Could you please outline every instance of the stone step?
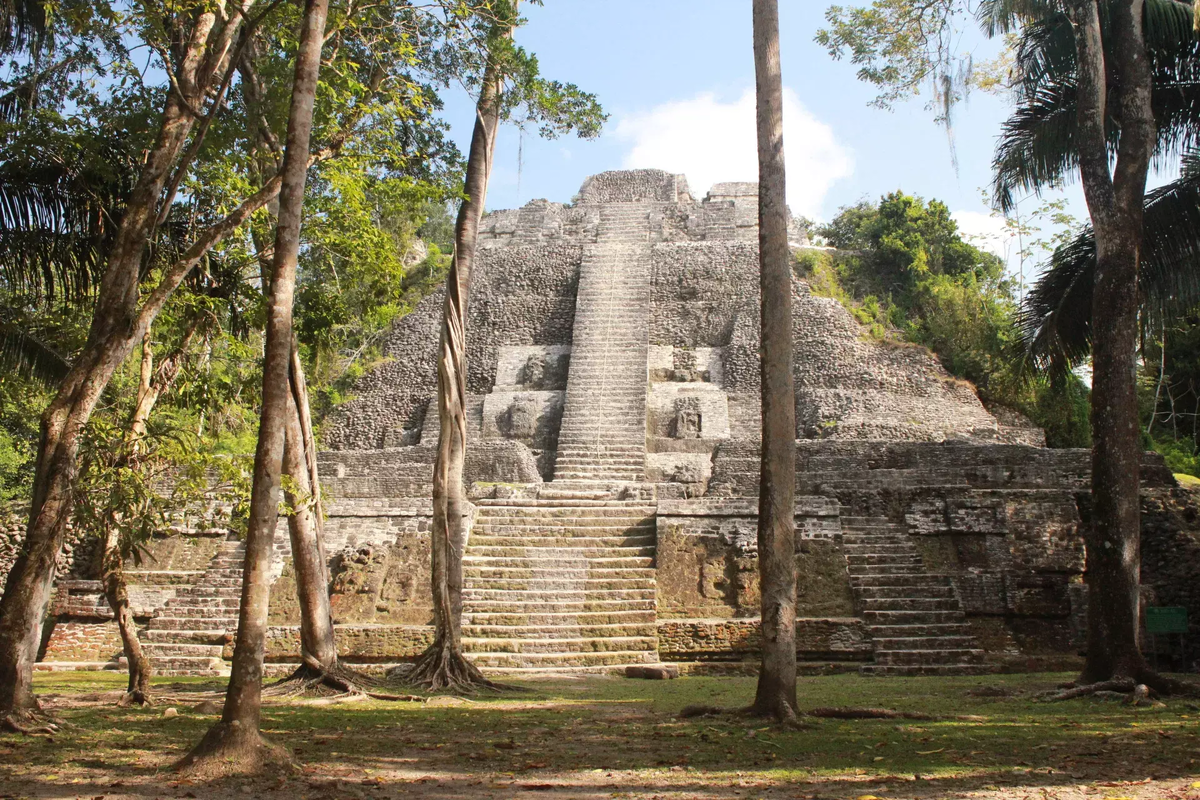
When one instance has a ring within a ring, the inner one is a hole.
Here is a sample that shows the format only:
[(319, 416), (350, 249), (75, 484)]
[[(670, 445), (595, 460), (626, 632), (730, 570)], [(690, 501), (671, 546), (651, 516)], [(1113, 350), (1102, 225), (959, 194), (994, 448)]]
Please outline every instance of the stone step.
[(158, 642), (143, 642), (143, 648), (147, 655), (154, 659), (182, 656), (193, 657), (220, 658), (223, 651), (223, 645), (217, 644), (176, 643)]
[(865, 610), (862, 615), (869, 626), (894, 626), (944, 624), (964, 621), (965, 615), (960, 611), (906, 611), (902, 610), (890, 611), (879, 611)]
[(229, 632), (223, 628), (219, 630), (196, 630), (184, 631), (147, 628), (138, 635), (143, 643), (182, 644), (189, 643), (211, 645), (224, 644), (225, 639)]
[(227, 668), (226, 663), (219, 657), (206, 657), (172, 656), (153, 660), (152, 664), (155, 672), (159, 675), (221, 675)]
[(884, 651), (875, 649), (875, 664), (880, 665), (893, 665), (918, 666), (948, 664), (967, 664), (980, 663), (983, 658), (983, 651), (976, 649), (967, 649), (934, 650), (932, 649)]
[(845, 557), (851, 570), (858, 572), (860, 567), (879, 565), (906, 566), (921, 566), (923, 563), (919, 555), (915, 553), (907, 554), (891, 553), (881, 554), (877, 553), (863, 554), (847, 553)]
[(483, 567), (509, 567), (519, 569), (524, 569), (540, 567), (554, 569), (561, 567), (565, 569), (581, 569), (586, 568), (589, 572), (597, 568), (622, 569), (653, 568), (653, 558), (645, 556), (603, 557), (570, 557), (498, 556), (474, 555), (468, 552), (463, 559), (464, 565)]
[(612, 636), (599, 638), (464, 638), (462, 641), (464, 652), (497, 653), (541, 653), (630, 652), (650, 652), (657, 651), (657, 639), (653, 637)]
[(472, 549), (490, 547), (561, 548), (565, 547), (593, 549), (636, 548), (641, 549), (654, 547), (656, 540), (655, 534), (599, 536), (578, 535), (544, 536), (540, 535), (524, 536), (518, 532), (488, 530), (484, 533), (475, 532), (471, 535), (469, 545)]
[(621, 524), (622, 520), (627, 520), (632, 524), (644, 521), (656, 513), (656, 508), (641, 506), (617, 506), (579, 507), (564, 506), (529, 508), (502, 506), (486, 506), (480, 509), (479, 520), (509, 520), (515, 524), (534, 524), (534, 520), (568, 520), (574, 525), (608, 525)]
[(612, 580), (616, 579), (655, 580), (655, 569), (648, 567), (595, 567), (588, 565), (574, 565), (566, 567), (542, 563), (534, 563), (517, 567), (484, 563), (482, 564), (464, 564), (464, 575), (474, 578), (494, 578), (508, 580), (526, 579), (587, 580)]
[(864, 611), (958, 611), (960, 607), (956, 598), (918, 598), (908, 597), (906, 598), (875, 598), (863, 600)]
[(225, 586), (209, 587), (201, 585), (194, 586), (179, 590), (176, 595), (177, 598), (197, 597), (204, 598), (239, 598), (241, 591), (239, 587), (229, 586)]
[(587, 666), (609, 666), (657, 663), (659, 659), (656, 651), (607, 651), (609, 652), (523, 653), (473, 653), (470, 658), (471, 662), (479, 667), (564, 667)]
[(606, 479), (635, 481), (643, 479), (645, 473), (641, 471), (629, 471), (621, 472), (596, 469), (598, 470), (568, 470), (555, 473), (557, 477), (569, 479)]
[(984, 664), (950, 664), (928, 665), (887, 665), (869, 664), (860, 667), (860, 673), (864, 675), (891, 676), (939, 676), (962, 675), (980, 675), (995, 672), (995, 667)]
[(471, 613), (463, 611), (463, 625), (482, 626), (496, 625), (521, 627), (528, 626), (578, 626), (613, 625), (656, 622), (655, 611), (651, 610), (617, 610), (601, 612), (547, 612), (511, 613), (491, 612)]
[(174, 609), (195, 608), (203, 608), (207, 609), (220, 608), (232, 609), (236, 611), (240, 606), (240, 598), (220, 597), (216, 598), (196, 596), (181, 597), (177, 596), (168, 602), (165, 607)]
[(954, 599), (954, 588), (949, 585), (928, 585), (926, 586), (867, 586), (859, 587), (857, 591), (863, 601), (890, 599), (919, 598), (928, 599), (937, 598)]
[(583, 558), (590, 559), (606, 558), (653, 557), (655, 550), (653, 546), (602, 547), (570, 546), (556, 547), (532, 544), (525, 546), (515, 544), (505, 545), (481, 545), (471, 541), (465, 557), (482, 558), (515, 558), (568, 559)]
[(656, 598), (640, 599), (565, 599), (554, 601), (542, 599), (510, 600), (469, 599), (464, 598), (464, 613), (475, 615), (483, 614), (564, 615), (576, 615), (586, 613), (611, 613), (629, 611), (654, 611), (656, 607)]
[(655, 506), (639, 501), (608, 499), (598, 490), (592, 490), (559, 488), (550, 483), (541, 487), (542, 492), (553, 488), (565, 495), (581, 494), (577, 499), (572, 496), (527, 498), (487, 498), (474, 501), (477, 506), (490, 508), (496, 507), (519, 508), (523, 510), (533, 510), (541, 508), (568, 508), (580, 510), (595, 508), (621, 508), (653, 514), (656, 510)]
[(238, 615), (237, 606), (229, 607), (221, 607), (210, 604), (197, 606), (179, 607), (168, 603), (153, 619), (159, 619), (165, 617), (186, 617), (194, 619), (235, 619)]
[(515, 522), (513, 517), (490, 517), (477, 515), (474, 531), (483, 533), (473, 533), (472, 540), (477, 535), (493, 535), (510, 533), (514, 535), (536, 537), (540, 536), (594, 538), (653, 537), (657, 529), (655, 522), (639, 517), (624, 521), (618, 519), (608, 518), (604, 520), (607, 524), (590, 524), (577, 526), (565, 519), (557, 521), (551, 520), (530, 524)]
[(898, 564), (890, 563), (870, 564), (857, 565), (853, 567), (852, 578), (858, 577), (862, 578), (889, 575), (898, 576), (922, 575), (923, 571), (919, 563)]
[(463, 590), (464, 601), (474, 603), (480, 601), (507, 602), (582, 602), (586, 600), (624, 602), (655, 601), (655, 588), (624, 589), (607, 590), (547, 588), (539, 587), (535, 589), (494, 589), (477, 587), (472, 580)]
[(173, 617), (157, 616), (149, 622), (149, 628), (164, 631), (182, 631), (191, 632), (216, 630), (223, 626), (231, 632), (237, 629), (237, 618), (218, 619), (214, 618)]
[(864, 543), (851, 542), (843, 540), (843, 550), (848, 554), (901, 554), (905, 555), (917, 552), (915, 546), (908, 542), (896, 544)]
[[(977, 642), (973, 636), (963, 635), (946, 635), (944, 636), (907, 637), (896, 637), (880, 636), (872, 639), (876, 652), (897, 651), (933, 650), (937, 651), (950, 650), (974, 650)], [(891, 630), (891, 628), (886, 628), (882, 630)]]
[(869, 625), (868, 629), (874, 639), (933, 637), (939, 638), (950, 636), (971, 636), (970, 627), (964, 620), (956, 622), (892, 624), (888, 625)]
[(577, 638), (600, 639), (623, 638), (655, 638), (657, 634), (657, 627), (655, 622), (634, 622), (628, 623), (585, 624), (573, 625), (510, 625), (490, 624), (486, 625), (463, 623), (463, 636), (467, 638), (494, 639), (516, 639), (520, 640), (543, 639), (566, 640)]
[(515, 592), (542, 591), (559, 593), (580, 590), (592, 594), (611, 592), (643, 592), (654, 593), (656, 589), (655, 578), (623, 578), (599, 579), (582, 577), (578, 578), (564, 578), (549, 576), (538, 578), (519, 578), (466, 576), (464, 592)]
[(927, 573), (903, 574), (850, 575), (850, 582), (852, 587), (867, 588), (897, 587), (943, 587), (952, 585), (948, 576)]

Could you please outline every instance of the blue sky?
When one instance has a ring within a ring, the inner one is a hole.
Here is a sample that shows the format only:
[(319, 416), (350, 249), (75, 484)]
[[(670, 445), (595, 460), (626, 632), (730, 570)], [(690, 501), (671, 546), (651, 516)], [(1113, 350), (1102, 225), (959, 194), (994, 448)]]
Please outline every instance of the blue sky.
[[(588, 142), (570, 138), (547, 141), (509, 127), (502, 131), (487, 207), (509, 209), (539, 197), (567, 203), (588, 174), (631, 166), (653, 166), (687, 174), (694, 195), (702, 196), (713, 181), (756, 179), (753, 133), (753, 70), (749, 0), (546, 0), (544, 7), (527, 6), (528, 24), (518, 32), (518, 42), (538, 55), (544, 76), (572, 82), (596, 94), (611, 117), (600, 139)], [(966, 231), (977, 232), (997, 227), (979, 193), (989, 183), (991, 154), (1007, 109), (1005, 100), (975, 91), (957, 112), (954, 130), (959, 167), (955, 173), (947, 137), (921, 99), (903, 102), (890, 112), (869, 105), (877, 92), (857, 79), (852, 64), (834, 61), (812, 38), (824, 22), (825, 1), (781, 0), (781, 44), (789, 113), (785, 120), (790, 202), (794, 212), (828, 220), (842, 206), (898, 189), (947, 202)], [(464, 151), (470, 132), (472, 105), (465, 95), (448, 98), (447, 116)], [(991, 56), (993, 45), (970, 33), (965, 36), (980, 58)], [(1077, 190), (1068, 192), (1076, 216), (1086, 215)], [(518, 150), (523, 140), (523, 160), (518, 171)]]

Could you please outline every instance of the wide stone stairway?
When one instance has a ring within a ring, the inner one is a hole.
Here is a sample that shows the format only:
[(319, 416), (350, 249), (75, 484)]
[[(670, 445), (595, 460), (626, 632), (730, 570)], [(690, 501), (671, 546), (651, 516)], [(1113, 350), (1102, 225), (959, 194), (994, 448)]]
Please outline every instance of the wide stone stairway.
[(602, 207), (597, 242), (586, 246), (580, 272), (571, 358), (555, 473), (555, 481), (640, 481), (644, 479), (646, 423), (647, 365), (650, 307), (650, 281), (649, 204), (627, 203)]
[(873, 639), (875, 663), (861, 667), (864, 673), (891, 675), (966, 674), (986, 671), (982, 665), (983, 653), (971, 632), (949, 576), (927, 573), (920, 555), (905, 527), (881, 517), (845, 517), (841, 518), (844, 546), (851, 586)]
[(607, 671), (616, 667), (657, 662), (654, 506), (642, 501), (542, 498), (481, 500), (464, 560), (463, 648), (476, 665), (491, 672), (510, 673), (562, 670), (579, 671)]
[(141, 637), (144, 649), (157, 675), (193, 675), (216, 676), (228, 671), (222, 655), (226, 639), (237, 631), (245, 546), (244, 541), (225, 541), (200, 580), (181, 590), (151, 619)]

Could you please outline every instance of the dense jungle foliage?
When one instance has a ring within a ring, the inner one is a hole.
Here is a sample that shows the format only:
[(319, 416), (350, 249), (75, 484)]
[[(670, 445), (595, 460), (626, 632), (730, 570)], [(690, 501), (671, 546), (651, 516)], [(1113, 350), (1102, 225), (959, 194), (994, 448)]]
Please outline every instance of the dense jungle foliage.
[[(814, 239), (835, 249), (808, 249), (798, 252), (796, 268), (815, 294), (839, 299), (876, 338), (896, 337), (931, 348), (951, 374), (974, 383), (985, 403), (1002, 405), (1021, 412), (1045, 429), (1050, 447), (1089, 447), (1088, 385), (1076, 373), (1034, 370), (1022, 337), (1016, 283), (999, 258), (966, 241), (944, 203), (894, 192), (874, 203), (862, 202), (842, 209), (830, 223), (812, 227)], [(1173, 472), (1195, 475), (1200, 473), (1200, 457), (1197, 453), (1197, 413), (1200, 402), (1200, 318), (1193, 315), (1143, 326), (1140, 395), (1145, 446), (1163, 454)]]

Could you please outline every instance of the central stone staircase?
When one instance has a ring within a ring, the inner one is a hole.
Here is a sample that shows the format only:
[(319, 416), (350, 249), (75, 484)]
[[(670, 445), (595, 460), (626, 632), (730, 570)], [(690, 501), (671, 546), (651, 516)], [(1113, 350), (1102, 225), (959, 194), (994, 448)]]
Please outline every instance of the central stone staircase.
[(477, 516), (464, 558), (463, 645), (474, 664), (492, 673), (573, 672), (602, 672), (629, 665), (657, 663), (654, 506), (642, 501), (568, 498), (478, 500)]
[(581, 266), (571, 358), (554, 480), (642, 482), (645, 462), (647, 371), (650, 306), (650, 280), (649, 205), (629, 202), (602, 208), (596, 244), (586, 246)]
[(200, 580), (177, 593), (150, 621), (141, 636), (142, 644), (156, 674), (165, 676), (184, 675), (218, 676), (229, 672), (222, 655), (226, 641), (237, 630), (245, 545), (241, 540), (224, 541)]
[(845, 554), (852, 588), (873, 639), (875, 662), (860, 668), (867, 674), (902, 675), (973, 674), (984, 672), (983, 653), (971, 632), (949, 576), (927, 574), (920, 555), (905, 527), (881, 517), (845, 517), (841, 518)]

